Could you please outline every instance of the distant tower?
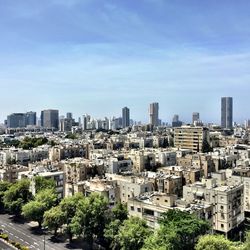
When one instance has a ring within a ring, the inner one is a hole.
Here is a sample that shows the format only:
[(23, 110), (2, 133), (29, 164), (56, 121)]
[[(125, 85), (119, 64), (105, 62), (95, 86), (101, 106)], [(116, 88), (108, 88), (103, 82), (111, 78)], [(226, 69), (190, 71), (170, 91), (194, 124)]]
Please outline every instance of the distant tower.
[(192, 115), (192, 124), (193, 124), (198, 121), (200, 120), (200, 116), (199, 112), (193, 112)]
[(179, 120), (179, 116), (180, 115), (176, 114), (173, 116), (172, 123), (172, 127), (178, 127), (182, 126), (182, 122)]
[(150, 125), (158, 126), (159, 122), (159, 104), (157, 103), (151, 103), (149, 109), (150, 121)]
[(129, 127), (130, 123), (130, 112), (129, 108), (125, 107), (122, 109), (122, 127), (124, 128)]
[(221, 127), (224, 128), (230, 129), (232, 128), (233, 118), (233, 98), (231, 97), (222, 97), (221, 100)]
[(59, 128), (59, 112), (58, 110), (54, 110), (50, 109), (51, 110), (45, 110), (41, 111), (41, 126), (45, 128), (51, 129), (55, 129), (58, 130)]
[(71, 112), (67, 112), (66, 114), (66, 118), (69, 119), (71, 119), (72, 121), (73, 117), (73, 116)]

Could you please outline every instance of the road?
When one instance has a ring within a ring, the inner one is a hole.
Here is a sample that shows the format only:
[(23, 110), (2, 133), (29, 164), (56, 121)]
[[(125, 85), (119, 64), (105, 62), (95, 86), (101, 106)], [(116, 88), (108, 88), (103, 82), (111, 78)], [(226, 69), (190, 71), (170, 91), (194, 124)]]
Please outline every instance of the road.
[(0, 241), (0, 250), (13, 250), (13, 248), (12, 248), (6, 244), (4, 242)]
[[(0, 217), (0, 228), (1, 228), (8, 234), (10, 239), (18, 242), (23, 245), (28, 247), (33, 250), (43, 250), (44, 248), (44, 235), (40, 235), (38, 234), (32, 233), (32, 229), (28, 224), (16, 223), (12, 222), (10, 216), (5, 214), (1, 214)], [(50, 240), (50, 236), (46, 234), (45, 239), (45, 249), (48, 250), (58, 250), (67, 249), (66, 247), (66, 243), (55, 243)]]

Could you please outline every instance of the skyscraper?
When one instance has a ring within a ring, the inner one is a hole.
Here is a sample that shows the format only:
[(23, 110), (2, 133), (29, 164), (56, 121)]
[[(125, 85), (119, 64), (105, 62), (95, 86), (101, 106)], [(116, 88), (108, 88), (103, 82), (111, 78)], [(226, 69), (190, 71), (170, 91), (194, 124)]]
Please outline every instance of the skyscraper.
[(26, 123), (25, 118), (25, 114), (23, 113), (14, 113), (7, 116), (7, 127), (10, 128), (21, 128), (26, 126), (25, 121)]
[(199, 112), (193, 112), (192, 115), (192, 124), (193, 124), (198, 121), (199, 121), (200, 117), (200, 116)]
[(71, 112), (67, 112), (66, 114), (66, 118), (69, 119), (73, 119), (73, 116)]
[(178, 127), (182, 126), (182, 123), (179, 119), (179, 115), (175, 114), (173, 117), (172, 122), (172, 127)]
[(159, 118), (159, 104), (155, 102), (156, 103), (151, 103), (149, 109), (150, 121), (150, 125), (158, 126)]
[(124, 128), (129, 127), (130, 123), (130, 112), (129, 108), (125, 107), (122, 109), (122, 127)]
[(31, 126), (35, 126), (36, 124), (36, 112), (31, 111), (29, 112), (28, 112), (25, 114), (26, 118), (25, 116), (26, 122), (26, 126), (30, 125)]
[(54, 110), (50, 109), (51, 110), (45, 110), (41, 111), (41, 126), (45, 128), (51, 129), (55, 129), (58, 130), (59, 128), (59, 112), (58, 110)]
[(221, 127), (224, 128), (230, 129), (232, 128), (233, 118), (233, 98), (231, 97), (222, 97), (221, 100)]

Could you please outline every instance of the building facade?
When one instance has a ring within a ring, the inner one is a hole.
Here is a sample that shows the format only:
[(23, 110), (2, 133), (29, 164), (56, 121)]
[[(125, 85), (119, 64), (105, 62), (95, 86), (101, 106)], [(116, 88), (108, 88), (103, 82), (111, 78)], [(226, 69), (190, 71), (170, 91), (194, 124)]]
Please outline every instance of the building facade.
[(150, 124), (150, 125), (157, 126), (158, 126), (159, 122), (159, 104), (155, 102), (156, 103), (151, 103), (149, 108)]
[(130, 123), (130, 112), (129, 108), (125, 107), (122, 109), (122, 127), (124, 128), (129, 127)]
[(203, 152), (205, 144), (207, 144), (209, 139), (209, 133), (207, 128), (203, 127), (186, 126), (182, 126), (174, 129), (174, 143), (175, 147), (182, 149), (189, 149), (193, 151), (191, 152)]
[(221, 127), (223, 128), (230, 129), (232, 128), (233, 120), (233, 98), (231, 97), (222, 97), (221, 100)]
[(56, 110), (48, 109), (50, 110), (45, 110), (41, 111), (41, 126), (45, 128), (51, 129), (55, 129), (58, 130), (59, 128), (59, 112), (60, 111)]

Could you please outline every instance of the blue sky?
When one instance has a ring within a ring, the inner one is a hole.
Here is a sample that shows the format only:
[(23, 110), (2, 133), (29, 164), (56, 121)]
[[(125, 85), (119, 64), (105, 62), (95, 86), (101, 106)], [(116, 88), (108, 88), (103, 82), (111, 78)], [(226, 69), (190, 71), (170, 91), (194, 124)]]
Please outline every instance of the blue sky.
[(5, 119), (8, 114), (13, 112), (38, 111), (48, 108), (58, 108), (61, 115), (71, 110), (76, 118), (86, 112), (97, 118), (107, 116), (119, 116), (124, 105), (131, 108), (131, 118), (144, 121), (148, 121), (148, 106), (150, 102), (158, 101), (160, 105), (160, 117), (165, 121), (171, 121), (174, 114), (179, 114), (181, 120), (190, 121), (192, 112), (197, 110), (204, 121), (220, 122), (220, 96), (234, 96), (234, 120), (240, 122), (250, 117), (249, 103), (250, 85), (250, 1), (246, 0), (231, 1), (227, 0), (170, 0), (24, 0), (0, 0), (0, 82), (1, 92), (0, 103), (0, 120)]

